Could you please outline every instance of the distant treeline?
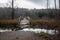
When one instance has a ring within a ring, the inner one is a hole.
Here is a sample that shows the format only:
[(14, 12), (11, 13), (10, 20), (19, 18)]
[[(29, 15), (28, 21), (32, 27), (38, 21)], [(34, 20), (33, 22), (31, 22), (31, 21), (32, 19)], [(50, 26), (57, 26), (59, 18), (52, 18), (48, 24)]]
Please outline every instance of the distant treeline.
[[(15, 19), (20, 17), (21, 16), (25, 17), (23, 16), (29, 16), (33, 19), (39, 19), (43, 18), (52, 19), (60, 19), (60, 11), (59, 13), (60, 10), (58, 9), (32, 9), (28, 10), (30, 9), (20, 8), (15, 8), (14, 11), (14, 17)], [(0, 8), (0, 19), (11, 19), (12, 9), (13, 8)]]

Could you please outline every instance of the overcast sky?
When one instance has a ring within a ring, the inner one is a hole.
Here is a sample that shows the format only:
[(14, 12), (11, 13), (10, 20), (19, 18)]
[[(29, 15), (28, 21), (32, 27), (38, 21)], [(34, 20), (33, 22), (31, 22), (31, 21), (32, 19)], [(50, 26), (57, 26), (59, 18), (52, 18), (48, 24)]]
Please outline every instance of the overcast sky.
[[(25, 8), (32, 9), (36, 8), (37, 9), (43, 9), (47, 8), (47, 0), (16, 0), (14, 3), (14, 7)], [(2, 6), (7, 7), (9, 7), (5, 4), (9, 3), (7, 4), (10, 6), (9, 2), (12, 0), (0, 0), (0, 7), (4, 7)], [(54, 4), (54, 0), (49, 0), (49, 8), (54, 8), (55, 7)], [(59, 8), (59, 0), (57, 0), (57, 4), (56, 2), (57, 5), (57, 8)]]

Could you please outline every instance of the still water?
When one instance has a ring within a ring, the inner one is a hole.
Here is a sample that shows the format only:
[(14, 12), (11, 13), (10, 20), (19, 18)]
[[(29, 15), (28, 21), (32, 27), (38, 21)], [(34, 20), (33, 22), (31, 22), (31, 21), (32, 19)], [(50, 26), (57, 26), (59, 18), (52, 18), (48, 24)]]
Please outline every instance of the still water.
[[(54, 33), (58, 34), (58, 30), (51, 30), (50, 28), (50, 30), (37, 28), (25, 28), (21, 30), (17, 30), (20, 31), (27, 31), (37, 33), (43, 32), (53, 35), (56, 34)], [(11, 32), (13, 30), (9, 29), (10, 30), (6, 29), (4, 30), (0, 29), (0, 32)]]
[(53, 35), (56, 33), (57, 34), (58, 34), (58, 30), (50, 30), (52, 29), (48, 30), (46, 29), (34, 28), (26, 28), (21, 31), (28, 31), (38, 33), (42, 32), (47, 33)]

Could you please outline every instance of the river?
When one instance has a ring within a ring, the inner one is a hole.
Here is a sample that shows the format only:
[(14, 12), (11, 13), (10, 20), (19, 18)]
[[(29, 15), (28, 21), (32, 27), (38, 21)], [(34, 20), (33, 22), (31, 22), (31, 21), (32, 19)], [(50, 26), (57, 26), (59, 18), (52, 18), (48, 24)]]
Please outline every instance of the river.
[[(49, 29), (50, 30), (38, 28), (25, 28), (21, 30), (17, 30), (20, 31), (27, 31), (37, 33), (43, 32), (53, 35), (55, 34), (55, 30)], [(0, 29), (0, 32), (11, 32), (13, 30), (9, 29), (8, 31), (8, 29), (2, 30), (4, 29)], [(58, 34), (58, 30), (56, 30), (56, 34)]]

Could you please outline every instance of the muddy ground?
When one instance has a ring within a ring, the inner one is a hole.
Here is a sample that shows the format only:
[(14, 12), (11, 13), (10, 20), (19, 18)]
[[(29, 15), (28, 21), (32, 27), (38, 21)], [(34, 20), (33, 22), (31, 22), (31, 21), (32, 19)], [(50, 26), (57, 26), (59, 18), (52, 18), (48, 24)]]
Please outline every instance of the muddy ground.
[(0, 33), (0, 40), (46, 40), (44, 39), (43, 38), (36, 35), (35, 33), (31, 32), (19, 31), (14, 31), (10, 32), (4, 32)]

